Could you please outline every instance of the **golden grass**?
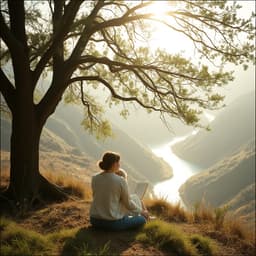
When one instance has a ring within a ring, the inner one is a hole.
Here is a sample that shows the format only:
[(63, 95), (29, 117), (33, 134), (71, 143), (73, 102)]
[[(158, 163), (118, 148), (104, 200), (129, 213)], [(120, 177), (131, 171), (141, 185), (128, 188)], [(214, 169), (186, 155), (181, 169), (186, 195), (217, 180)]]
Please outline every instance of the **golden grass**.
[(180, 203), (172, 204), (168, 203), (164, 198), (156, 198), (152, 199), (145, 200), (145, 204), (148, 210), (154, 215), (155, 215), (161, 219), (171, 222), (171, 221), (178, 222), (186, 222), (191, 219), (191, 214), (190, 214), (182, 207)]
[(243, 217), (236, 217), (231, 214), (232, 215), (228, 215), (224, 222), (223, 227), (223, 232), (239, 238), (240, 239), (248, 241), (250, 243), (255, 245), (255, 234), (253, 230), (248, 229), (248, 228), (245, 222), (242, 218)]
[(193, 219), (192, 219), (194, 223), (201, 223), (214, 222), (214, 210), (211, 206), (206, 203), (204, 199), (202, 199), (201, 202), (199, 202), (195, 204), (193, 209), (192, 212)]
[(43, 174), (48, 180), (57, 185), (64, 188), (65, 191), (69, 194), (82, 199), (90, 201), (92, 198), (92, 193), (91, 189), (90, 184), (86, 183), (83, 181), (78, 179), (78, 178), (70, 176), (60, 174), (56, 174), (52, 172), (48, 171), (44, 171)]
[(1, 167), (0, 176), (0, 190), (7, 188), (9, 183), (10, 172), (8, 168)]
[[(43, 171), (42, 174), (45, 177), (51, 182), (63, 188), (66, 192), (72, 196), (78, 197), (78, 198), (90, 201), (92, 198), (92, 193), (90, 185), (82, 180), (77, 179), (79, 178), (58, 173), (54, 173), (49, 171)], [(0, 174), (0, 190), (6, 189), (9, 183), (9, 178), (10, 174), (9, 169), (6, 168), (2, 168)]]

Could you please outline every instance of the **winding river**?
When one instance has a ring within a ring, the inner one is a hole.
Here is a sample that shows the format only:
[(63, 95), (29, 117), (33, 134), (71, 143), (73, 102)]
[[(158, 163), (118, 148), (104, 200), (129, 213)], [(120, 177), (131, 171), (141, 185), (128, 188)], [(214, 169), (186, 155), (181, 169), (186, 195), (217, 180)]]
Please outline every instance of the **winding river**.
[(178, 202), (182, 203), (179, 193), (179, 188), (186, 180), (200, 170), (196, 167), (176, 156), (172, 151), (171, 148), (174, 144), (184, 140), (190, 136), (194, 135), (197, 131), (193, 131), (193, 132), (185, 136), (176, 138), (172, 140), (172, 141), (157, 148), (153, 148), (152, 150), (154, 154), (161, 158), (165, 161), (172, 167), (173, 171), (173, 177), (167, 180), (157, 183), (154, 187), (154, 191), (155, 195), (159, 197), (164, 198), (169, 202), (174, 203), (178, 203)]

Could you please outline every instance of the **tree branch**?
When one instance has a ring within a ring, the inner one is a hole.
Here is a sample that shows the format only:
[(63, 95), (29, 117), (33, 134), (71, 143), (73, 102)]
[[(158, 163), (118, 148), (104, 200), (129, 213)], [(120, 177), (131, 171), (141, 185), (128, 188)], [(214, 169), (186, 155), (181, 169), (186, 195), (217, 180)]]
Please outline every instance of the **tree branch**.
[(3, 17), (1, 13), (0, 14), (0, 35), (3, 40), (9, 49), (12, 56), (19, 56), (19, 55), (22, 51), (22, 45), (13, 35), (8, 27), (5, 22)]
[(198, 81), (203, 80), (201, 79), (196, 77), (192, 77), (187, 75), (162, 69), (157, 66), (151, 65), (146, 65), (126, 64), (121, 62), (115, 61), (113, 61), (106, 57), (95, 57), (91, 55), (84, 55), (86, 56), (81, 56), (81, 58), (73, 63), (72, 63), (75, 67), (76, 65), (88, 62), (104, 64), (108, 66), (113, 73), (116, 72), (124, 70), (142, 69), (145, 70), (153, 70), (166, 74), (191, 80)]
[(79, 58), (80, 54), (81, 55), (89, 40), (91, 35), (94, 33), (92, 29), (93, 23), (94, 20), (98, 12), (104, 5), (104, 1), (98, 1), (95, 6), (90, 15), (85, 19), (84, 26), (83, 30), (80, 37), (77, 42), (67, 62), (68, 63), (72, 62), (75, 59)]
[(8, 5), (10, 16), (10, 26), (12, 34), (14, 35), (21, 44), (26, 53), (26, 55), (28, 55), (27, 36), (26, 37), (25, 24), (25, 17), (24, 0), (22, 0), (16, 1), (8, 0)]
[(76, 77), (69, 80), (68, 84), (69, 84), (80, 81), (97, 81), (101, 83), (106, 87), (108, 88), (114, 98), (124, 101), (132, 101), (136, 102), (144, 108), (146, 109), (150, 109), (159, 112), (163, 112), (163, 110), (155, 107), (153, 106), (147, 105), (145, 104), (136, 97), (125, 97), (118, 94), (117, 93), (114, 89), (107, 81), (103, 79), (99, 76), (79, 76), (81, 77)]
[(75, 1), (70, 1), (68, 5), (65, 7), (65, 11), (62, 22), (62, 26), (60, 26), (60, 28), (56, 33), (50, 46), (46, 52), (44, 54), (37, 65), (34, 71), (33, 72), (33, 80), (34, 86), (35, 86), (42, 72), (46, 65), (53, 55), (53, 54), (60, 43), (62, 42), (66, 35), (69, 31), (70, 26), (71, 26), (73, 21), (80, 6), (83, 2), (83, 0), (77, 0)]
[(2, 94), (8, 106), (11, 111), (13, 110), (14, 104), (15, 90), (13, 86), (9, 80), (4, 73), (1, 67), (0, 70), (0, 91)]

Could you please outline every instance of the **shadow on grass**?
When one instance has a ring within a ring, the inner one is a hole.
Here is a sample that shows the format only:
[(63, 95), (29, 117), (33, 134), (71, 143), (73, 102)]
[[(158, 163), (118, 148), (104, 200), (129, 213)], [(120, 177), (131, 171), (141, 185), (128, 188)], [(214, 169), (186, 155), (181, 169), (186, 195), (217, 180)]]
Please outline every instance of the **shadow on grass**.
[(122, 231), (107, 231), (96, 229), (91, 227), (81, 228), (75, 235), (75, 236), (67, 240), (63, 247), (62, 251), (61, 256), (70, 256), (91, 255), (120, 255), (124, 251), (128, 249), (135, 240), (136, 236), (141, 229)]

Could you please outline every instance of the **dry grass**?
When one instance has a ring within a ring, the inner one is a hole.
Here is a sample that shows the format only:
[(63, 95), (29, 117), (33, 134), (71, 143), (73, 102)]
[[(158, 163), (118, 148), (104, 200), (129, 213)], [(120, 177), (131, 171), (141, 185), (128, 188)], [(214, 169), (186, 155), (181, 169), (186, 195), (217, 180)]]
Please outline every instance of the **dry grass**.
[(0, 176), (0, 191), (1, 191), (6, 188), (8, 187), (10, 174), (9, 169), (4, 167), (1, 167)]
[(228, 234), (232, 235), (239, 238), (240, 239), (245, 240), (255, 245), (255, 235), (254, 231), (248, 229), (248, 228), (245, 221), (240, 217), (235, 217), (235, 216), (231, 214), (226, 217), (226, 218), (223, 225), (223, 231)]
[(48, 180), (57, 185), (64, 188), (65, 191), (69, 194), (82, 199), (90, 201), (92, 198), (92, 193), (91, 189), (90, 184), (87, 183), (75, 177), (60, 174), (56, 174), (49, 171), (44, 171), (43, 174)]
[[(81, 199), (88, 200), (89, 202), (92, 198), (92, 193), (91, 189), (90, 184), (84, 181), (72, 176), (68, 176), (63, 174), (58, 174), (48, 171), (43, 171), (42, 174), (45, 177), (51, 182), (63, 188), (69, 195), (77, 197)], [(5, 168), (2, 168), (0, 174), (0, 191), (4, 190), (8, 186), (9, 182), (9, 169)]]
[(215, 217), (214, 216), (214, 210), (210, 205), (206, 203), (204, 199), (202, 199), (201, 202), (196, 203), (192, 212), (192, 217), (193, 215), (192, 221), (195, 223), (201, 223), (214, 222)]
[(178, 222), (188, 222), (191, 218), (191, 214), (184, 209), (181, 205), (180, 203), (175, 204), (171, 204), (167, 202), (164, 198), (156, 198), (152, 199), (145, 200), (145, 204), (149, 211), (154, 215), (164, 220), (171, 222), (171, 221)]

